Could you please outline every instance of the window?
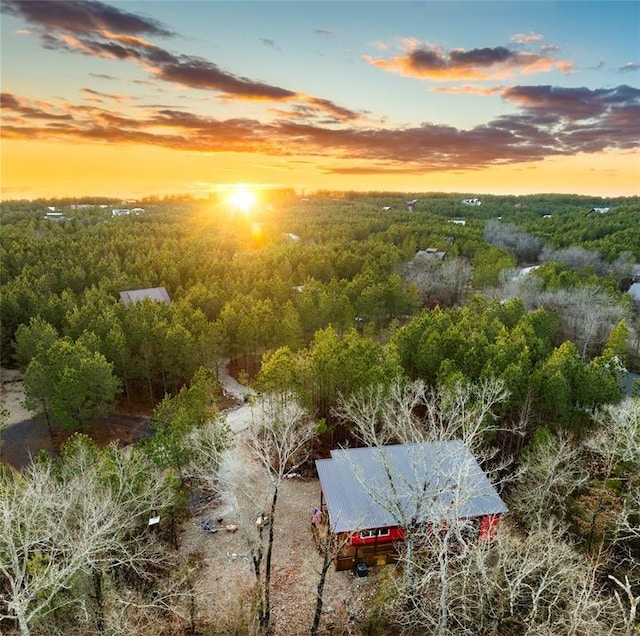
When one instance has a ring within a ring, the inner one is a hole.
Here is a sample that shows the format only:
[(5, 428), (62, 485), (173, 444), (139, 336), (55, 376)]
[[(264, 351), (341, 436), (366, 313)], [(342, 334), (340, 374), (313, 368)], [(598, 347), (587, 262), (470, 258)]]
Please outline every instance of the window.
[(360, 532), (360, 539), (366, 539), (375, 538), (376, 536), (381, 537), (385, 537), (390, 535), (390, 528), (381, 528), (379, 529), (364, 530)]

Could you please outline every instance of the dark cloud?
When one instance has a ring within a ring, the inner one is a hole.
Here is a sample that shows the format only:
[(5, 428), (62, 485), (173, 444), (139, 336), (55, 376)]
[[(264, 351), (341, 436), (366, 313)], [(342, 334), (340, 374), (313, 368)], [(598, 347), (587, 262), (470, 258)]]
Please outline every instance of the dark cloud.
[(175, 34), (157, 21), (124, 11), (95, 0), (62, 0), (48, 1), (26, 0), (2, 0), (1, 11), (5, 14), (22, 17), (32, 24), (47, 29), (82, 35), (88, 32), (106, 30), (112, 32), (139, 35), (170, 36)]
[(371, 65), (408, 76), (442, 81), (457, 80), (503, 78), (519, 73), (547, 72), (553, 70), (568, 72), (574, 68), (571, 62), (556, 59), (547, 55), (513, 50), (506, 47), (487, 47), (468, 50), (457, 48), (446, 52), (435, 46), (429, 45), (421, 45), (411, 42), (403, 55), (385, 59), (375, 59), (367, 55), (363, 58)]
[(99, 79), (114, 80), (119, 79), (114, 76), (106, 74), (99, 73), (95, 73), (91, 72), (90, 74), (89, 72), (89, 76), (94, 77)]
[(265, 46), (276, 50), (280, 50), (280, 48), (276, 43), (274, 40), (267, 38), (260, 38), (259, 41)]
[(71, 119), (71, 115), (63, 113), (54, 113), (37, 106), (29, 105), (25, 100), (19, 99), (11, 93), (7, 92), (0, 93), (0, 108), (4, 111), (6, 115), (16, 115), (30, 119), (59, 120), (66, 120)]
[(541, 86), (516, 86), (505, 89), (502, 93), (503, 98), (520, 106), (530, 113), (538, 115), (551, 116), (557, 121), (565, 120), (570, 121), (598, 118), (610, 115), (617, 110), (623, 107), (640, 103), (640, 90), (624, 84), (612, 89), (565, 88), (543, 85)]
[[(517, 105), (519, 111), (468, 129), (426, 122), (418, 126), (397, 128), (375, 128), (358, 125), (360, 120), (350, 118), (350, 112), (341, 113), (332, 103), (312, 98), (293, 104), (290, 111), (282, 112), (270, 123), (244, 118), (221, 120), (174, 108), (154, 107), (136, 108), (137, 117), (106, 109), (83, 105), (64, 104), (64, 108), (74, 115), (60, 122), (50, 116), (54, 109), (6, 93), (1, 100), (8, 124), (3, 126), (1, 134), (13, 138), (132, 143), (208, 153), (225, 152), (259, 153), (276, 157), (312, 156), (333, 158), (336, 171), (352, 172), (466, 170), (498, 165), (537, 161), (548, 157), (637, 147), (640, 136), (640, 89), (623, 85), (610, 89), (563, 88), (547, 86), (517, 86), (503, 90), (503, 97)], [(356, 167), (345, 167), (341, 160), (356, 162)]]
[(309, 96), (306, 99), (308, 105), (318, 111), (330, 114), (338, 121), (351, 121), (358, 118), (359, 114), (349, 109), (342, 107), (327, 99), (318, 98)]
[(171, 62), (165, 60), (158, 65), (154, 75), (164, 80), (176, 82), (193, 88), (218, 91), (232, 96), (251, 99), (289, 100), (296, 96), (295, 92), (286, 89), (239, 77), (221, 70), (215, 64), (203, 59), (187, 56), (175, 57)]
[(196, 89), (217, 91), (226, 95), (243, 99), (289, 100), (297, 95), (293, 91), (235, 75), (221, 69), (213, 62), (197, 57), (172, 53), (145, 40), (142, 36), (168, 36), (173, 34), (157, 22), (114, 8), (99, 2), (82, 2), (61, 0), (54, 2), (39, 2), (20, 0), (9, 0), (1, 5), (5, 13), (21, 17), (40, 29), (40, 36), (43, 46), (48, 49), (82, 53), (86, 55), (113, 59), (133, 61), (151, 72), (155, 77), (168, 82), (174, 82)]
[(521, 60), (523, 56), (522, 53), (510, 50), (505, 47), (493, 47), (495, 48), (484, 47), (486, 48), (474, 49), (467, 51), (459, 49), (452, 50), (449, 55), (449, 64), (453, 66), (468, 67), (489, 67), (500, 64)]
[(128, 95), (109, 93), (99, 91), (89, 88), (85, 87), (80, 90), (93, 98), (103, 98), (120, 102), (126, 102), (134, 100), (138, 98)]

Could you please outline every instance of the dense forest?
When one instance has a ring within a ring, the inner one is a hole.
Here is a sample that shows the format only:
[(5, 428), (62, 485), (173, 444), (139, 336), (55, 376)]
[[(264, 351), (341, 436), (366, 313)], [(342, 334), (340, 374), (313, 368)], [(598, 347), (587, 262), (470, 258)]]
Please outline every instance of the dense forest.
[[(0, 250), (2, 366), (24, 372), (25, 403), (32, 412), (68, 432), (87, 433), (116, 411), (152, 414), (154, 435), (125, 453), (114, 444), (101, 449), (83, 435), (73, 436), (56, 458), (42, 454), (21, 474), (5, 465), (0, 486), (2, 521), (0, 580), (0, 628), (23, 634), (118, 633), (116, 623), (131, 633), (244, 633), (199, 626), (185, 608), (194, 574), (171, 551), (177, 544), (176, 527), (188, 516), (187, 498), (194, 488), (216, 494), (220, 454), (234, 442), (220, 415), (223, 396), (217, 373), (228, 362), (263, 404), (264, 417), (253, 448), (274, 451), (261, 457), (274, 489), (269, 505), (274, 514), (285, 467), (313, 471), (312, 462), (297, 463), (298, 442), (317, 456), (338, 445), (375, 444), (381, 439), (363, 435), (364, 422), (373, 411), (373, 427), (387, 426), (385, 442), (443, 437), (427, 416), (436, 408), (449, 433), (472, 446), (511, 510), (493, 547), (458, 546), (454, 559), (447, 541), (426, 537), (427, 548), (411, 556), (412, 579), (387, 577), (366, 621), (366, 633), (511, 634), (566, 633), (638, 634), (637, 607), (640, 601), (640, 402), (638, 386), (627, 396), (624, 379), (640, 370), (640, 312), (628, 290), (640, 277), (640, 198), (605, 199), (569, 195), (481, 196), (481, 205), (464, 204), (467, 195), (321, 192), (301, 198), (292, 191), (265, 192), (250, 210), (219, 197), (147, 199), (126, 204), (108, 199), (3, 202)], [(255, 631), (272, 634), (269, 595), (272, 531), (252, 543), (256, 576)], [(408, 438), (384, 419), (383, 409), (366, 410), (376, 390), (386, 403), (400, 402), (419, 425)], [(134, 528), (153, 512), (172, 520), (156, 542), (140, 544)], [(120, 291), (165, 287), (172, 302), (120, 302)], [(291, 421), (314, 425), (283, 450), (286, 434), (279, 422), (293, 403), (301, 410)], [(163, 602), (121, 610), (115, 622), (116, 598), (152, 592)], [(472, 435), (465, 417), (480, 412)], [(43, 506), (42, 491), (53, 493)]]

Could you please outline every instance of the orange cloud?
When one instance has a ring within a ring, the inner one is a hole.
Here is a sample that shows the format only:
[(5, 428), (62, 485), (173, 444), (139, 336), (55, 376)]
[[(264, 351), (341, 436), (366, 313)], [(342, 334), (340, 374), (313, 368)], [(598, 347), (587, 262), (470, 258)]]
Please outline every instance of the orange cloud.
[(486, 96), (491, 96), (501, 92), (504, 90), (504, 86), (498, 86), (488, 87), (477, 85), (468, 85), (454, 86), (434, 86), (429, 90), (432, 92), (455, 94), (468, 94)]
[[(549, 157), (635, 148), (640, 137), (640, 90), (623, 85), (613, 89), (577, 89), (543, 86), (515, 86), (502, 90), (502, 98), (520, 106), (521, 111), (499, 117), (470, 129), (462, 129), (447, 125), (427, 124), (410, 127), (369, 127), (362, 119), (346, 116), (342, 119), (294, 119), (287, 112), (279, 113), (272, 123), (243, 118), (221, 120), (182, 110), (153, 107), (135, 109), (136, 117), (109, 109), (83, 105), (64, 104), (64, 115), (8, 93), (2, 94), (2, 106), (5, 117), (2, 134), (13, 139), (36, 139), (83, 143), (136, 144), (211, 154), (229, 152), (267, 155), (274, 157), (309, 156), (366, 161), (368, 170), (373, 164), (392, 169), (437, 171), (462, 169), (469, 170), (492, 166), (536, 161)], [(331, 114), (334, 105), (321, 100), (311, 106)]]
[(435, 45), (421, 44), (412, 40), (406, 42), (405, 54), (386, 59), (363, 56), (364, 61), (378, 68), (405, 76), (438, 81), (479, 80), (502, 79), (520, 74), (547, 72), (555, 70), (565, 73), (571, 72), (574, 67), (572, 62), (556, 59), (547, 55), (518, 51), (499, 46), (467, 50), (458, 47), (445, 52)]

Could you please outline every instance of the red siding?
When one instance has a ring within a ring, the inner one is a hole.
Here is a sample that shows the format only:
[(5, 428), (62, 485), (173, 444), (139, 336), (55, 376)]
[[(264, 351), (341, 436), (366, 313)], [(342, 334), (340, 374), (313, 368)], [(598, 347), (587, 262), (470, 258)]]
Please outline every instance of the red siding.
[(497, 532), (499, 523), (500, 515), (489, 515), (482, 517), (480, 525), (479, 534), (479, 539), (490, 539), (494, 537)]
[(391, 527), (388, 535), (380, 536), (375, 536), (366, 538), (362, 538), (359, 532), (352, 533), (350, 541), (351, 545), (365, 545), (387, 543), (404, 539), (406, 533), (401, 527)]

